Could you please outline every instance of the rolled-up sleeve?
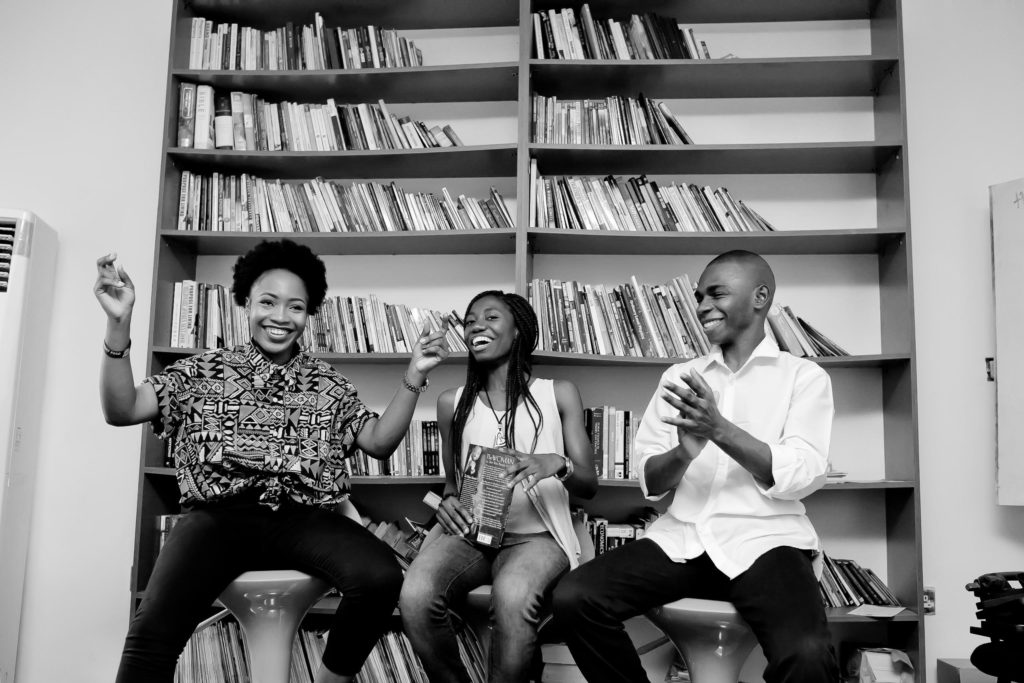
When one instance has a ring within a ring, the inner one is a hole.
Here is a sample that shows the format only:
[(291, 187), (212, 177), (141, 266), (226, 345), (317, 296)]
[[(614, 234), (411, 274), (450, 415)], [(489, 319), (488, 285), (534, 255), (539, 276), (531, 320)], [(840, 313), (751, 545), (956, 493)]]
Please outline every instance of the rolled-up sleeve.
[(670, 368), (661, 375), (658, 385), (646, 409), (636, 434), (634, 444), (636, 462), (634, 473), (639, 481), (642, 492), (646, 499), (654, 501), (659, 500), (666, 496), (668, 491), (655, 495), (650, 495), (645, 473), (646, 463), (651, 457), (664, 453), (678, 445), (678, 439), (675, 427), (664, 422), (662, 418), (670, 414), (673, 409), (661, 396), (667, 382), (679, 383), (679, 371), (675, 368)]
[(356, 439), (361, 431), (369, 421), (378, 418), (378, 414), (367, 407), (358, 396), (355, 386), (347, 379), (339, 378), (342, 393), (333, 422), (333, 434), (334, 454), (343, 459), (352, 455), (356, 450)]
[(162, 439), (172, 435), (183, 421), (186, 408), (190, 402), (194, 365), (191, 358), (180, 360), (167, 368), (163, 372), (152, 375), (144, 379), (143, 383), (149, 383), (155, 391), (159, 413), (150, 423), (155, 435)]
[(780, 440), (776, 443), (769, 443), (772, 455), (772, 471), (774, 483), (770, 488), (759, 487), (768, 497), (784, 500), (798, 500), (819, 489), (825, 484), (834, 408), (830, 376), (817, 365), (806, 363), (798, 370), (784, 428)]

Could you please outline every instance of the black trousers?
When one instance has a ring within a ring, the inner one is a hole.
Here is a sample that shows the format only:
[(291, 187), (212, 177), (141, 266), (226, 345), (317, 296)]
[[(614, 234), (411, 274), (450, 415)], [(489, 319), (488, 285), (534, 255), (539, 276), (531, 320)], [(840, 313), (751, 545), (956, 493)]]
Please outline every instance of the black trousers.
[(391, 549), (358, 523), (332, 511), (296, 505), (284, 506), (275, 511), (252, 502), (238, 502), (189, 511), (173, 528), (158, 558), (143, 598), (129, 628), (116, 681), (120, 683), (172, 683), (177, 660), (197, 624), (208, 615), (215, 599), (236, 576), (250, 570), (294, 569), (318, 576), (339, 589), (343, 596), (333, 620), (323, 660), (328, 669), (343, 676), (356, 673), (389, 623), (399, 595), (403, 575)]
[(754, 632), (769, 662), (764, 675), (766, 683), (835, 683), (840, 678), (824, 608), (808, 552), (789, 547), (776, 548), (760, 557), (746, 572), (731, 580), (714, 566), (706, 554), (685, 563), (674, 562), (651, 540), (643, 539), (597, 557), (563, 577), (554, 592), (554, 616), (580, 669), (589, 683), (636, 683), (648, 680), (635, 649), (623, 627), (623, 620), (643, 614), (651, 608), (686, 597), (731, 601)]

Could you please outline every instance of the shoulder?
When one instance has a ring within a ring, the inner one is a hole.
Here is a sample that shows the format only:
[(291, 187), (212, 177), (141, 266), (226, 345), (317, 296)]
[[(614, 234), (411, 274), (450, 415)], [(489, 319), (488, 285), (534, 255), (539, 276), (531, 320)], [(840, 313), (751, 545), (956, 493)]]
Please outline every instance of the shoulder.
[(817, 363), (806, 358), (794, 356), (788, 352), (782, 351), (779, 355), (778, 360), (779, 366), (785, 369), (787, 375), (791, 377), (796, 388), (815, 386), (831, 387), (831, 378), (825, 369)]
[(580, 407), (582, 404), (581, 396), (577, 386), (571, 380), (558, 379), (554, 380), (546, 380), (551, 383), (556, 403), (560, 410), (564, 410), (567, 408)]
[(456, 403), (461, 387), (447, 389), (438, 396), (436, 407), (437, 420), (442, 423), (450, 422), (454, 416)]
[(697, 358), (674, 364), (670, 366), (663, 372), (661, 377), (662, 381), (659, 385), (666, 380), (670, 380), (677, 383), (679, 378), (684, 375), (688, 375), (694, 369), (702, 373), (708, 368), (708, 358), (703, 356)]

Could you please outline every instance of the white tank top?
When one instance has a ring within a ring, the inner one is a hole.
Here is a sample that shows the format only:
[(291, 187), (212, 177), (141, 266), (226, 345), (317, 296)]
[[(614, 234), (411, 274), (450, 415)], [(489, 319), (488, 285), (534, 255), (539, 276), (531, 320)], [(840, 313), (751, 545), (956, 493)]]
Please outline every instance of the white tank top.
[[(532, 381), (530, 389), (543, 417), (542, 426), (534, 446), (535, 429), (534, 420), (538, 420), (537, 415), (530, 412), (523, 400), (516, 406), (514, 442), (508, 445), (519, 452), (564, 454), (564, 446), (561, 422), (554, 391), (554, 380), (537, 378)], [(463, 432), (460, 462), (464, 462), (470, 445), (495, 446), (499, 433), (504, 435), (506, 411), (494, 411), (478, 396), (467, 419)], [(520, 483), (513, 491), (506, 531), (514, 533), (537, 533), (549, 530)], [(455, 400), (457, 405), (464, 387), (457, 389)]]

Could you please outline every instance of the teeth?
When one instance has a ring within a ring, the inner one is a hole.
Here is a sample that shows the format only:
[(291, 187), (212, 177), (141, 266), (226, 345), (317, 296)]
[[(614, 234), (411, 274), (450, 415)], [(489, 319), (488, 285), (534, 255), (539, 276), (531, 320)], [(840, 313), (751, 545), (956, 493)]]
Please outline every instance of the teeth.
[(478, 348), (484, 346), (488, 344), (492, 341), (491, 339), (483, 336), (477, 336), (471, 339), (471, 344), (474, 348)]
[(267, 328), (267, 332), (269, 336), (274, 337), (283, 337), (287, 336), (288, 332), (289, 331), (277, 328)]
[(712, 320), (704, 321), (702, 324), (703, 329), (707, 330), (719, 324), (722, 321), (715, 319), (717, 320)]

